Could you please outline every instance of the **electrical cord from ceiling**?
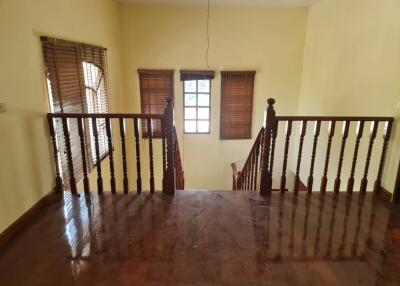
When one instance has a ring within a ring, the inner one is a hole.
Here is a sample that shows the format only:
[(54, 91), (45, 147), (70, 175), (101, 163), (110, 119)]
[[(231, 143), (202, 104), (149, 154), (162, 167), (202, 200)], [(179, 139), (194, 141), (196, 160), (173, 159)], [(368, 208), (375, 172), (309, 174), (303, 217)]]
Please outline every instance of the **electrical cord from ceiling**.
[(209, 68), (209, 63), (208, 59), (210, 46), (210, 36), (209, 32), (210, 26), (210, 0), (207, 0), (207, 23), (206, 27), (207, 39), (207, 47), (205, 56), (205, 60), (207, 68), (208, 70)]

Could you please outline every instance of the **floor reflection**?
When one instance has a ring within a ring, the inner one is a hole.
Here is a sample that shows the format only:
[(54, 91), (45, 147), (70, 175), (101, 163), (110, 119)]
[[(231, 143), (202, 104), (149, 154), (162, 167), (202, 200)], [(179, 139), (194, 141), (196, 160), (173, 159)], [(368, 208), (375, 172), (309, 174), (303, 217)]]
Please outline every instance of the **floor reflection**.
[(325, 195), (300, 193), (274, 194), (270, 197), (262, 197), (256, 192), (196, 192), (184, 191), (171, 198), (160, 194), (98, 195), (94, 193), (88, 196), (74, 197), (65, 193), (64, 199), (46, 209), (36, 223), (0, 257), (0, 285), (226, 285), (266, 285), (272, 281), (278, 285), (400, 285), (400, 209), (386, 205), (371, 194), (335, 195), (329, 192)]

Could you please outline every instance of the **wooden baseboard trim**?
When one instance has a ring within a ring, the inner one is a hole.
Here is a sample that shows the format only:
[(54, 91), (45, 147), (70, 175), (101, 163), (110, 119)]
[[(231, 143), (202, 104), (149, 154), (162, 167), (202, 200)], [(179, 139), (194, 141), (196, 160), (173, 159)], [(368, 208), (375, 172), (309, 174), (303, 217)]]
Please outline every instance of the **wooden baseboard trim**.
[(392, 202), (392, 198), (393, 194), (384, 188), (382, 187), (380, 187), (379, 192), (378, 190), (377, 195), (384, 201), (390, 203)]
[[(60, 195), (53, 190), (43, 197), (14, 222), (1, 233), (0, 234), (0, 249), (6, 248), (13, 239), (29, 228), (32, 223), (40, 212), (42, 210), (51, 203), (59, 199)], [(1, 254), (4, 251), (0, 251)]]

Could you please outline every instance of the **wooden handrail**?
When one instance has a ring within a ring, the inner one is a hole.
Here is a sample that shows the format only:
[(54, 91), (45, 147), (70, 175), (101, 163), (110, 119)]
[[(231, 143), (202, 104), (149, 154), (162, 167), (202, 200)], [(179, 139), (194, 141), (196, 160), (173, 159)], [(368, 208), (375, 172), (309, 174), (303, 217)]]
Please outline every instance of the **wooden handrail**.
[[(271, 193), (273, 179), (272, 175), (275, 157), (275, 145), (279, 123), (286, 123), (285, 145), (284, 152), (281, 157), (283, 161), (280, 189), (283, 193), (286, 189), (286, 176), (290, 142), (293, 122), (301, 122), (301, 129), (299, 133), (298, 150), (296, 155), (297, 159), (295, 174), (294, 191), (297, 192), (301, 183), (300, 178), (300, 171), (304, 168), (309, 168), (309, 173), (307, 179), (307, 191), (312, 192), (314, 177), (314, 168), (317, 157), (322, 157), (325, 159), (320, 191), (325, 192), (327, 187), (328, 175), (331, 153), (332, 140), (335, 135), (335, 128), (339, 122), (343, 122), (340, 151), (338, 155), (338, 164), (335, 176), (334, 192), (339, 192), (340, 188), (346, 145), (350, 126), (355, 123), (358, 125), (353, 155), (351, 162), (351, 169), (350, 176), (347, 182), (347, 192), (353, 192), (355, 170), (360, 149), (359, 147), (365, 123), (370, 121), (372, 127), (369, 136), (368, 150), (366, 157), (363, 176), (360, 182), (360, 192), (365, 192), (368, 184), (368, 176), (373, 149), (379, 125), (381, 122), (385, 123), (383, 138), (383, 143), (378, 168), (377, 177), (374, 184), (374, 191), (378, 193), (381, 189), (381, 180), (386, 159), (387, 152), (394, 120), (394, 117), (342, 116), (276, 116), (274, 107), (275, 99), (268, 99), (266, 122), (261, 145), (259, 141), (260, 134), (256, 139), (240, 175), (235, 179), (233, 188), (239, 189), (248, 190), (249, 186), (254, 187), (254, 181), (255, 177), (253, 166), (260, 166), (260, 191), (262, 195), (267, 195)], [(321, 122), (329, 122), (328, 138), (325, 155), (321, 156), (316, 156), (319, 135), (321, 131)], [(312, 150), (307, 162), (303, 162), (304, 157), (303, 150), (304, 141), (307, 131), (307, 124), (314, 124), (314, 132), (312, 142)], [(262, 147), (260, 163), (255, 155), (254, 148), (260, 144)], [(305, 164), (309, 163), (309, 166), (304, 166)]]
[(184, 181), (185, 183), (184, 177), (184, 173), (179, 146), (179, 144), (177, 136), (176, 130), (174, 127), (175, 145), (175, 163), (176, 175), (175, 173), (176, 179), (176, 188), (179, 190), (184, 190)]
[(163, 114), (137, 114), (117, 113), (48, 113), (47, 116), (51, 118), (99, 118), (103, 119), (110, 118), (110, 119), (114, 118), (135, 119), (133, 118), (146, 119), (157, 119), (161, 120), (165, 117), (164, 116)]
[(393, 122), (395, 118), (391, 117), (369, 117), (363, 116), (359, 117), (355, 116), (275, 116), (275, 120), (278, 121), (329, 121), (327, 122), (334, 121), (357, 121), (372, 122), (376, 121), (383, 122)]

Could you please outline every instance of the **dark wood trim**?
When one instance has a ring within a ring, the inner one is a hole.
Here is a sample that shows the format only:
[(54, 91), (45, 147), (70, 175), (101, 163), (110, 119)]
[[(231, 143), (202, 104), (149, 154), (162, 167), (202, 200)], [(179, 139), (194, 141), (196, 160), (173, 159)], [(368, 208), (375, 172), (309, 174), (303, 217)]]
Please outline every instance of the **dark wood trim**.
[(46, 36), (40, 36), (40, 40), (43, 42), (53, 43), (58, 45), (62, 45), (78, 47), (87, 47), (94, 48), (107, 51), (107, 48), (95, 45), (77, 42), (66, 40), (54, 38)]
[[(60, 199), (61, 195), (56, 193), (55, 190), (53, 190), (44, 196), (14, 222), (1, 233), (0, 234), (0, 250), (5, 249), (9, 244), (11, 242), (19, 235), (28, 229), (30, 225), (32, 225), (38, 214), (46, 207), (50, 204)], [(5, 251), (0, 251), (0, 256), (3, 252)]]
[(298, 181), (298, 191), (301, 192), (307, 192), (308, 190), (306, 186), (302, 181), (300, 178)]
[(103, 119), (108, 118), (136, 118), (147, 119), (149, 118), (159, 120), (163, 119), (164, 115), (162, 114), (134, 114), (112, 113), (84, 113), (86, 114), (78, 113), (48, 113), (47, 116), (51, 118), (99, 118)]
[(255, 75), (256, 73), (256, 71), (239, 71), (235, 70), (237, 71), (220, 71), (221, 75), (244, 75), (242, 74)]
[(215, 78), (215, 71), (211, 70), (180, 70), (180, 80), (182, 81), (194, 79), (192, 80), (199, 80), (210, 79), (210, 80)]
[(371, 122), (376, 121), (393, 122), (395, 118), (391, 117), (364, 117), (342, 116), (276, 116), (276, 120), (279, 121), (332, 121), (369, 121)]
[(388, 203), (390, 203), (392, 202), (392, 198), (393, 194), (384, 188), (382, 187), (380, 187), (378, 191), (376, 193), (382, 200)]
[(174, 74), (175, 71), (172, 69), (139, 69), (137, 70), (139, 74)]

